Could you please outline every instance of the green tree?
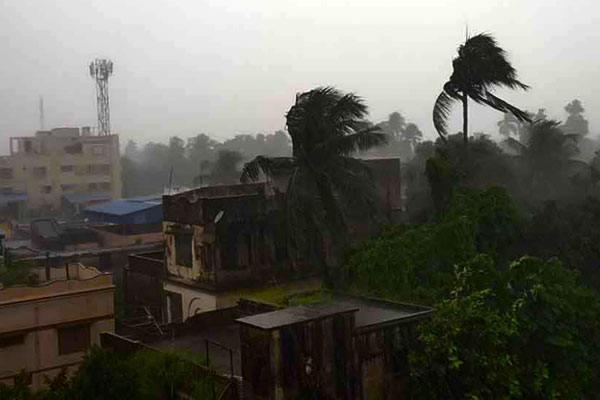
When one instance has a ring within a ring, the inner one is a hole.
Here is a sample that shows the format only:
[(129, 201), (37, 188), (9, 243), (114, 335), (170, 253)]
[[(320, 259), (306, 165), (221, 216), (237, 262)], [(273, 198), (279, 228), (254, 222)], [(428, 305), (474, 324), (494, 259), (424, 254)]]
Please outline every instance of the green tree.
[(454, 289), (451, 297), (437, 305), (433, 318), (420, 327), (419, 342), (414, 345), (410, 360), (414, 394), (418, 398), (442, 398), (463, 399), (492, 398), (595, 398), (600, 381), (597, 372), (600, 363), (597, 355), (600, 350), (600, 301), (597, 294), (579, 285), (577, 274), (564, 268), (557, 259), (543, 260), (525, 256), (512, 263), (508, 270), (498, 268), (493, 259), (485, 255), (479, 255), (456, 267)]
[(367, 107), (359, 97), (351, 93), (345, 94), (331, 87), (321, 87), (297, 95), (295, 103), (286, 114), (287, 128), (292, 141), (293, 156), (274, 158), (260, 156), (245, 164), (241, 181), (258, 180), (261, 171), (270, 177), (276, 172), (289, 174), (286, 194), (288, 222), (297, 239), (327, 231), (333, 243), (333, 264), (337, 265), (348, 232), (346, 216), (349, 210), (372, 208), (373, 196), (372, 183), (368, 178), (370, 174), (368, 168), (360, 161), (351, 156), (359, 151), (365, 151), (386, 141), (386, 137), (378, 127), (365, 127), (364, 120), (367, 114)]
[(381, 234), (363, 242), (348, 252), (345, 264), (345, 280), (348, 289), (371, 293), (385, 297), (391, 297), (406, 301), (434, 304), (450, 294), (454, 265), (469, 260), (479, 252), (484, 252), (499, 260), (508, 258), (513, 244), (519, 241), (520, 214), (504, 189), (497, 187), (489, 187), (485, 189), (458, 189), (454, 191), (449, 209), (434, 222), (423, 224), (389, 227)]
[(503, 86), (513, 89), (519, 88), (527, 91), (529, 87), (517, 79), (516, 71), (507, 59), (504, 50), (498, 46), (495, 39), (490, 34), (479, 34), (468, 38), (458, 49), (458, 55), (453, 61), (453, 72), (449, 80), (445, 83), (442, 91), (436, 100), (433, 110), (433, 123), (440, 137), (444, 140), (447, 133), (447, 121), (452, 103), (457, 100), (463, 104), (463, 141), (466, 146), (468, 142), (468, 98), (479, 104), (485, 105), (502, 112), (510, 112), (520, 121), (528, 121), (529, 117), (525, 112), (499, 98), (492, 93), (492, 89), (497, 86)]

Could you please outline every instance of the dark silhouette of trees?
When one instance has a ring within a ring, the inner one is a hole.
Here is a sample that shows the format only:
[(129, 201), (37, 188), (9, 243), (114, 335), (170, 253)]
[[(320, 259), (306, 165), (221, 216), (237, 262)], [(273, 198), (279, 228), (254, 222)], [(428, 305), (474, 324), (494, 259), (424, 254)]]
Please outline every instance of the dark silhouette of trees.
[(433, 123), (440, 137), (444, 140), (447, 133), (447, 122), (453, 101), (458, 101), (462, 103), (463, 109), (463, 140), (466, 146), (468, 142), (468, 98), (479, 104), (485, 105), (502, 112), (510, 112), (520, 121), (529, 121), (529, 116), (523, 111), (499, 98), (491, 92), (496, 86), (527, 90), (528, 86), (518, 80), (516, 72), (506, 57), (505, 51), (497, 45), (496, 41), (490, 34), (479, 34), (467, 39), (458, 49), (458, 55), (453, 61), (453, 72), (449, 80), (444, 84), (443, 89), (435, 102), (433, 110)]
[(519, 131), (521, 123), (512, 113), (508, 112), (503, 114), (503, 119), (497, 123), (499, 130), (499, 132), (502, 136), (509, 137), (513, 135), (518, 136)]
[(576, 99), (571, 102), (565, 106), (565, 110), (568, 114), (567, 120), (565, 122), (562, 127), (565, 132), (571, 134), (576, 134), (582, 137), (587, 135), (589, 132), (589, 124), (587, 120), (583, 117), (584, 109), (582, 103)]
[(415, 123), (407, 123), (406, 127), (402, 133), (402, 140), (409, 144), (411, 149), (413, 153), (417, 145), (421, 142), (423, 134)]
[(244, 158), (238, 151), (224, 150), (219, 150), (217, 154), (217, 159), (214, 164), (212, 171), (210, 175), (211, 183), (224, 184), (232, 184), (239, 183), (240, 169), (240, 164)]

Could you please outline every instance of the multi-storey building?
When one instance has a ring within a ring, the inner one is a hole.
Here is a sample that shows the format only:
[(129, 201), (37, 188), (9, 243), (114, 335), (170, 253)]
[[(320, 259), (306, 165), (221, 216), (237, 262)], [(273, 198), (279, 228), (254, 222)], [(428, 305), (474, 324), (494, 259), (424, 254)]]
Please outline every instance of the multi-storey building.
[(76, 196), (92, 196), (96, 198), (115, 199), (121, 196), (121, 178), (119, 144), (118, 135), (99, 136), (93, 134), (89, 127), (82, 128), (57, 128), (50, 131), (38, 131), (33, 137), (10, 137), (10, 156), (0, 157), (0, 192), (5, 195), (5, 201), (24, 201), (27, 211), (58, 211), (64, 199)]
[[(318, 260), (331, 261), (330, 242), (326, 236), (321, 240), (317, 238), (299, 252), (291, 254), (284, 207), (287, 177), (280, 176), (268, 182), (203, 187), (177, 194), (163, 197), (163, 230), (166, 247), (165, 254), (153, 252), (130, 257), (129, 266), (125, 271), (124, 290), (127, 304), (149, 306), (163, 310), (162, 314), (168, 322), (187, 319), (197, 313), (233, 306), (241, 296), (241, 289), (250, 287), (263, 288), (286, 282), (314, 282), (313, 287), (319, 287), (322, 268)], [(374, 185), (375, 206), (378, 218), (362, 220), (353, 218), (349, 225), (355, 237), (364, 237), (384, 223), (396, 223), (400, 218), (402, 208), (400, 159), (363, 160), (371, 172)], [(303, 284), (285, 289), (293, 292), (300, 288), (306, 291), (307, 285)]]
[(93, 344), (99, 344), (99, 336), (101, 331), (114, 331), (114, 295), (115, 287), (112, 282), (112, 275), (100, 272), (94, 268), (72, 263), (61, 268), (39, 269), (39, 284), (33, 285), (23, 284), (0, 288), (0, 382), (9, 384), (24, 370), (28, 373), (35, 388), (42, 386), (44, 375), (51, 377), (63, 369), (70, 371), (78, 368), (82, 361), (86, 350)]

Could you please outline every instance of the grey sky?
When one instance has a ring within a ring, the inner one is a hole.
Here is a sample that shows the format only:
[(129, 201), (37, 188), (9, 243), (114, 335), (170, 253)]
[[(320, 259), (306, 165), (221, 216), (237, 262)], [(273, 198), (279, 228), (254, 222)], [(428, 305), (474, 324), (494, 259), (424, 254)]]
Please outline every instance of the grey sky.
[[(39, 127), (38, 96), (45, 96), (46, 127), (95, 125), (95, 91), (86, 65), (95, 57), (110, 57), (115, 64), (115, 73), (110, 82), (112, 128), (126, 140), (166, 140), (170, 135), (189, 136), (203, 131), (220, 140), (238, 133), (270, 132), (284, 127), (284, 113), (293, 102), (295, 93), (321, 85), (334, 85), (345, 91), (353, 91), (365, 98), (374, 121), (385, 119), (387, 114), (398, 109), (410, 120), (416, 122), (429, 138), (435, 135), (430, 113), (434, 100), (451, 71), (451, 60), (465, 32), (465, 22), (471, 32), (491, 31), (506, 50), (523, 81), (533, 87), (529, 93), (499, 92), (506, 99), (532, 111), (544, 106), (551, 117), (564, 119), (563, 105), (576, 97), (583, 101), (593, 134), (600, 130), (600, 120), (594, 116), (600, 108), (598, 93), (600, 73), (600, 10), (594, 1), (540, 0), (517, 1), (365, 0), (348, 1), (280, 0), (177, 0), (167, 1), (95, 0), (0, 0), (0, 151), (6, 151), (9, 136), (30, 134)], [(474, 107), (470, 130), (495, 132), (499, 113)], [(460, 130), (460, 110), (453, 113), (452, 131)]]

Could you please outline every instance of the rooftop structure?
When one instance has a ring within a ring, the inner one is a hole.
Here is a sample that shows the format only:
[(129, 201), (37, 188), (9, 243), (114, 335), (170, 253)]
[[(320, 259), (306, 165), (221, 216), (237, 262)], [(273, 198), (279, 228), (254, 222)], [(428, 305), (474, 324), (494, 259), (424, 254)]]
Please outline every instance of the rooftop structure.
[(162, 206), (162, 199), (157, 201), (150, 200), (121, 199), (123, 200), (113, 200), (106, 202), (91, 205), (85, 208), (85, 217), (91, 222), (105, 222), (117, 224), (158, 224), (162, 222), (163, 211)]

